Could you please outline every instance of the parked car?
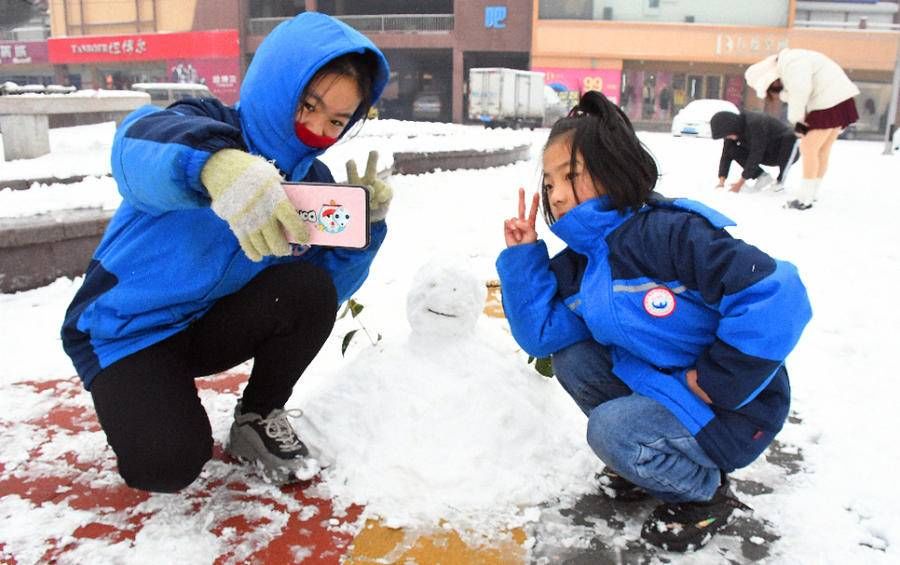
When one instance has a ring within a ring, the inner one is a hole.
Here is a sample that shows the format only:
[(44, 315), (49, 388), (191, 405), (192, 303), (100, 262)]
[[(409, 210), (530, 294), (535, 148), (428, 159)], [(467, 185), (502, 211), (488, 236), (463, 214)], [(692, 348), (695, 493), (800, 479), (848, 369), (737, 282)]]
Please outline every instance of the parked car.
[(417, 95), (414, 99), (412, 105), (412, 120), (418, 120), (435, 121), (441, 118), (442, 112), (442, 102), (439, 94), (424, 92)]
[(710, 99), (699, 99), (689, 103), (677, 113), (673, 120), (671, 130), (672, 135), (677, 136), (711, 137), (710, 121), (712, 116), (721, 111), (728, 111), (738, 114), (739, 110), (734, 104), (726, 100)]
[(133, 83), (130, 89), (148, 93), (151, 98), (151, 104), (162, 107), (166, 107), (179, 100), (186, 98), (214, 98), (214, 96), (204, 84), (194, 83), (162, 83)]

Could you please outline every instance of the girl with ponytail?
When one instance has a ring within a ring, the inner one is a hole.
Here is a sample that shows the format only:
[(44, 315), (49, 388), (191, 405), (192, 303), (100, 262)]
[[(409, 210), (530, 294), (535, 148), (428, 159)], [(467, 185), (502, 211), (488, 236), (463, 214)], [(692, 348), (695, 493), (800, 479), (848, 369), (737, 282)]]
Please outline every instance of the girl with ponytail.
[[(700, 548), (744, 505), (732, 494), (726, 474), (755, 460), (772, 441), (788, 416), (790, 388), (784, 362), (812, 315), (806, 292), (794, 265), (773, 258), (724, 231), (731, 220), (694, 200), (664, 198), (654, 191), (658, 175), (657, 165), (623, 112), (599, 92), (587, 92), (571, 112), (552, 127), (543, 155), (543, 179), (539, 193), (534, 194), (526, 217), (525, 189), (519, 189), (518, 215), (504, 221), (506, 247), (497, 260), (505, 311), (515, 340), (533, 357), (551, 357), (556, 378), (588, 417), (587, 442), (606, 466), (600, 477), (601, 494), (626, 501), (652, 496), (662, 501), (645, 521), (641, 537), (672, 552)], [(548, 227), (568, 246), (552, 258), (535, 230), (539, 201)]]

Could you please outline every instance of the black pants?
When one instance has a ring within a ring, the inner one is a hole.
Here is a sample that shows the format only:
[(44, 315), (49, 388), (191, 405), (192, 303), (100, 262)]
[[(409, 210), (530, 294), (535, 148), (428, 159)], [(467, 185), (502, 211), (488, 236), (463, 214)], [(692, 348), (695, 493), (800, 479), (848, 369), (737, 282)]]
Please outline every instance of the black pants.
[(291, 395), (294, 384), (321, 348), (333, 328), (337, 305), (336, 291), (329, 275), (323, 269), (304, 263), (291, 263), (271, 267), (263, 271), (239, 291), (220, 300), (202, 317), (181, 332), (119, 361), (101, 371), (92, 383), (91, 392), (99, 421), (117, 457), (120, 474), (129, 486), (147, 491), (174, 492), (192, 483), (211, 456), (213, 444), (209, 420), (201, 404), (194, 379), (226, 370), (253, 357), (254, 365), (242, 398), (242, 410), (266, 415), (273, 409), (283, 407)]
[[(792, 134), (791, 136), (782, 138), (778, 146), (778, 150), (774, 158), (764, 159), (760, 164), (779, 167), (779, 174), (777, 180), (782, 183), (784, 173), (787, 167), (795, 143), (797, 139)], [(733, 143), (724, 143), (723, 150), (722, 163), (730, 164), (732, 160), (736, 161), (742, 168), (746, 168), (746, 162), (749, 155), (749, 148), (745, 145), (740, 145)], [(762, 173), (762, 169), (755, 171), (751, 171), (752, 175), (745, 178), (755, 179)], [(724, 168), (725, 174), (722, 174), (721, 166), (719, 176), (726, 177), (728, 172), (727, 164)], [(796, 162), (799, 157), (799, 150), (795, 155), (793, 161)]]

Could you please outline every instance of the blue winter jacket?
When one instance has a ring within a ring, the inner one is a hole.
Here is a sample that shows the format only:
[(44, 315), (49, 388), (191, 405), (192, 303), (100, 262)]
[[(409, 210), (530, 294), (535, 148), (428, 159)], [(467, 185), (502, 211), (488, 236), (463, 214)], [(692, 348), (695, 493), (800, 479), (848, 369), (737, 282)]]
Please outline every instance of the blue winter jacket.
[[(569, 246), (551, 260), (543, 241), (511, 247), (500, 253), (497, 264), (503, 291), (503, 305), (515, 339), (532, 356), (547, 356), (577, 342), (592, 339), (611, 348), (614, 373), (636, 393), (653, 398), (670, 410), (687, 428), (717, 465), (727, 471), (750, 464), (781, 430), (789, 409), (790, 387), (783, 363), (812, 315), (806, 292), (794, 265), (773, 259), (748, 243), (733, 238), (722, 228), (733, 223), (717, 212), (693, 201), (655, 198), (638, 212), (619, 213), (605, 196), (582, 203), (564, 215), (551, 229)], [(696, 367), (699, 385), (713, 402), (708, 406), (687, 388), (685, 373)]]
[(365, 280), (371, 263), (387, 232), (384, 221), (371, 225), (370, 245), (364, 250), (313, 248), (292, 257), (266, 257), (260, 262), (249, 261), (227, 224), (212, 211), (208, 194), (199, 175), (209, 156), (225, 147), (243, 150), (270, 159), (290, 181), (335, 182), (329, 170), (316, 156), (322, 152), (301, 144), (293, 129), (295, 109), (306, 84), (323, 64), (346, 53), (372, 51), (380, 64), (371, 93), (373, 102), (379, 97), (389, 77), (388, 64), (379, 50), (364, 36), (339, 21), (319, 13), (305, 13), (279, 25), (260, 45), (241, 85), (241, 102), (233, 109), (213, 100), (190, 100), (177, 103), (164, 110), (147, 105), (128, 115), (116, 132), (112, 149), (112, 170), (123, 198), (86, 272), (84, 282), (67, 311), (62, 330), (63, 344), (86, 388), (103, 368), (122, 358), (172, 336), (206, 313), (217, 300), (238, 290), (268, 266), (293, 261), (307, 261), (330, 272), (341, 303), (354, 293)]

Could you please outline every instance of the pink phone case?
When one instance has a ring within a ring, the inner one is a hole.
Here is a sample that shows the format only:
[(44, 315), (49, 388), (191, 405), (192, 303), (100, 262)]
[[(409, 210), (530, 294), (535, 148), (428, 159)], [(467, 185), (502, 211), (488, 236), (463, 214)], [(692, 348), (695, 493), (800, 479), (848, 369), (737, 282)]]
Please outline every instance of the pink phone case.
[(321, 183), (283, 183), (283, 187), (289, 199), (298, 212), (302, 221), (306, 222), (309, 228), (310, 238), (309, 245), (363, 249), (369, 245), (369, 201), (367, 188), (360, 185)]

